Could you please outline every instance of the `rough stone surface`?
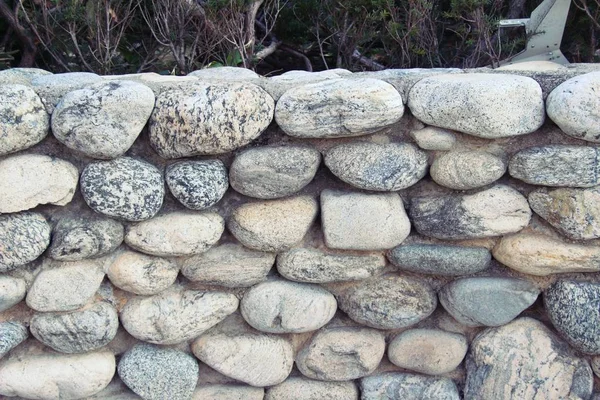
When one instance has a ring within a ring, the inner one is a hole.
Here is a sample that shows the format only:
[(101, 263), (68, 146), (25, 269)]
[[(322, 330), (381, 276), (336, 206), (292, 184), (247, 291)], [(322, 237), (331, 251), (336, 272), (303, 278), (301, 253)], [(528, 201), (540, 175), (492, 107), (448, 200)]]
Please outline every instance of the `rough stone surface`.
[(558, 331), (574, 348), (585, 353), (599, 355), (600, 351), (600, 314), (599, 310), (600, 300), (600, 285), (595, 283), (558, 280), (544, 292), (544, 304), (548, 315), (554, 326)]
[(568, 187), (591, 187), (600, 184), (600, 179), (597, 149), (592, 147), (565, 145), (547, 145), (527, 148), (517, 152), (509, 161), (509, 172), (511, 176), (533, 185)]
[(229, 243), (214, 247), (202, 254), (184, 259), (180, 262), (182, 274), (191, 281), (228, 287), (250, 287), (265, 280), (268, 273), (275, 262), (275, 254), (248, 249), (238, 244)]
[(309, 73), (306, 71), (289, 71), (277, 76), (273, 76), (259, 81), (257, 83), (272, 96), (274, 100), (278, 101), (284, 93), (293, 88), (320, 82), (327, 80), (338, 79), (353, 74), (349, 71), (340, 69), (336, 69), (332, 70), (328, 70)]
[(352, 142), (336, 146), (328, 150), (325, 155), (324, 161), (331, 172), (343, 181), (361, 189), (379, 191), (397, 191), (411, 186), (424, 177), (427, 172), (427, 154), (410, 143), (398, 143), (382, 144), (367, 142)]
[(248, 83), (222, 82), (205, 83), (200, 82), (184, 87), (166, 91), (158, 95), (155, 108), (150, 118), (150, 141), (155, 150), (164, 158), (175, 158), (199, 155), (227, 153), (249, 143), (256, 138), (266, 129), (273, 119), (274, 101), (266, 92), (257, 86)]
[(452, 132), (438, 127), (429, 126), (424, 128), (412, 131), (410, 134), (420, 148), (425, 150), (446, 151), (451, 150), (456, 143), (456, 137)]
[(65, 313), (36, 313), (30, 321), (30, 329), (34, 337), (44, 344), (62, 353), (83, 353), (99, 349), (107, 344), (115, 337), (119, 324), (117, 311), (113, 306), (105, 302), (98, 302), (84, 309)]
[(600, 94), (600, 72), (594, 72), (572, 78), (564, 82), (554, 89), (547, 98), (546, 107), (548, 115), (567, 135), (592, 142), (600, 143)]
[(0, 163), (0, 213), (12, 213), (33, 208), (41, 204), (50, 204), (63, 206), (69, 203), (72, 199), (76, 189), (79, 176), (78, 169), (72, 164), (66, 161), (44, 155), (32, 154), (19, 154), (3, 159)]
[(453, 151), (436, 158), (431, 166), (430, 173), (433, 180), (440, 185), (457, 190), (467, 190), (485, 186), (494, 182), (500, 178), (506, 172), (507, 166), (503, 160), (492, 154), (482, 151)]
[(332, 319), (337, 309), (337, 302), (333, 295), (319, 286), (292, 282), (282, 280), (261, 283), (253, 287), (246, 292), (240, 303), (240, 310), (245, 320), (253, 327), (258, 330), (271, 333), (299, 333), (317, 330)]
[(206, 68), (188, 73), (187, 76), (193, 76), (202, 79), (215, 79), (229, 81), (247, 81), (260, 78), (261, 76), (251, 70), (246, 68), (223, 66), (219, 67)]
[(12, 270), (36, 259), (45, 251), (49, 244), (51, 228), (44, 216), (38, 213), (28, 212), (16, 214), (0, 215), (0, 273)]
[(520, 318), (504, 326), (488, 329), (478, 335), (472, 342), (467, 360), (467, 375), (464, 400), (477, 400), (490, 398), (519, 399), (588, 399), (592, 394), (593, 378), (592, 371), (587, 361), (576, 357), (572, 350), (539, 321), (529, 318)]
[(361, 400), (393, 400), (416, 399), (455, 400), (460, 400), (459, 392), (453, 381), (448, 378), (440, 377), (432, 377), (407, 373), (397, 373), (391, 372), (366, 377), (360, 380), (361, 396)]
[(225, 222), (219, 214), (211, 212), (198, 213), (186, 212), (175, 212), (156, 217), (147, 221), (128, 226), (125, 236), (125, 243), (135, 249), (151, 255), (162, 256), (181, 256), (198, 254), (207, 250), (219, 240), (225, 228)]
[(26, 300), (28, 307), (41, 312), (68, 311), (77, 309), (85, 305), (94, 295), (99, 288), (104, 277), (104, 269), (105, 259), (93, 259), (68, 262), (46, 259), (27, 294)]
[(124, 219), (130, 221), (140, 221), (153, 217), (161, 208), (164, 195), (164, 185), (161, 173), (157, 168), (146, 162), (127, 157), (122, 157), (111, 161), (96, 162), (88, 164), (81, 174), (81, 191), (86, 202), (94, 211), (110, 216)]
[(231, 232), (244, 246), (257, 250), (271, 252), (276, 252), (288, 250), (302, 240), (317, 215), (318, 207), (316, 202), (313, 198), (306, 196), (301, 196), (285, 199), (243, 204), (234, 211), (228, 222), (228, 228)]
[(193, 394), (191, 400), (263, 400), (264, 396), (264, 389), (245, 385), (225, 384), (214, 384), (210, 385), (197, 386)]
[(513, 188), (503, 185), (497, 185), (492, 188), (480, 191), (474, 194), (464, 195), (430, 196), (412, 198), (409, 215), (414, 226), (420, 234), (440, 239), (467, 239), (491, 237), (517, 232), (528, 225), (531, 216), (531, 212), (526, 198)]
[(222, 320), (237, 309), (239, 301), (234, 295), (222, 292), (209, 292), (194, 290), (185, 290), (175, 287), (150, 297), (140, 296), (130, 299), (120, 312), (121, 325), (134, 337), (147, 342), (166, 345), (180, 343), (196, 337)]
[(406, 214), (402, 200), (397, 193), (381, 194), (367, 194), (355, 192), (345, 192), (326, 189), (321, 192), (321, 222), (327, 247), (334, 249), (363, 250), (376, 250), (387, 249), (399, 245), (410, 234), (410, 222)]
[(48, 71), (42, 69), (34, 68), (11, 68), (0, 71), (0, 85), (13, 84), (17, 84), (29, 86), (31, 85), (31, 81), (36, 78), (43, 75), (51, 75), (52, 73)]
[(202, 210), (210, 207), (216, 204), (223, 196), (229, 187), (227, 169), (221, 160), (204, 160), (202, 161), (184, 161), (169, 165), (166, 170), (165, 177), (166, 182), (171, 192), (176, 199), (187, 208), (194, 210)]
[(476, 136), (489, 139), (516, 136), (533, 132), (542, 126), (545, 118), (545, 112), (541, 86), (531, 78), (508, 75), (482, 74), (448, 74), (424, 78), (415, 84), (409, 92), (408, 105), (413, 115), (426, 124), (459, 131)]
[(492, 257), (490, 251), (482, 247), (473, 247), (455, 246), (439, 244), (410, 244), (396, 247), (388, 253), (388, 258), (392, 264), (403, 270), (419, 273), (452, 276), (468, 275), (482, 271), (488, 268)]
[(412, 329), (403, 332), (395, 337), (389, 344), (387, 353), (389, 358), (392, 363), (402, 368), (430, 375), (440, 375), (451, 372), (460, 365), (466, 354), (468, 347), (468, 343), (467, 339), (464, 335), (435, 329)]
[(515, 270), (528, 274), (542, 276), (558, 273), (579, 272), (595, 272), (600, 271), (600, 248), (595, 246), (587, 246), (569, 243), (544, 235), (533, 233), (521, 233), (503, 237), (493, 250), (493, 257), (503, 264)]
[(275, 110), (275, 118), (278, 124), (287, 135), (303, 138), (328, 138), (358, 136), (377, 132), (399, 121), (405, 111), (400, 94), (396, 91), (392, 85), (380, 80), (366, 78), (349, 80), (345, 79), (333, 79), (292, 88), (282, 95), (278, 101)]
[(29, 351), (25, 348), (23, 351), (0, 360), (0, 395), (11, 397), (17, 396), (32, 399), (79, 399), (94, 395), (106, 387), (110, 382), (115, 372), (115, 357), (111, 352), (105, 351), (80, 354), (62, 354), (34, 348)]
[(269, 388), (265, 396), (265, 400), (359, 400), (359, 394), (357, 386), (352, 382), (328, 382), (309, 379), (301, 377), (290, 377), (280, 384)]
[(38, 143), (45, 138), (48, 133), (50, 122), (50, 118), (37, 94), (31, 88), (21, 85), (3, 85), (0, 94), (0, 155), (3, 155), (19, 151), (30, 147)]
[(279, 254), (277, 258), (277, 268), (279, 273), (288, 280), (311, 283), (321, 283), (358, 280), (366, 279), (374, 275), (385, 267), (385, 259), (381, 254), (363, 255), (357, 255), (326, 251), (309, 248), (296, 248), (284, 253)]
[(168, 259), (147, 255), (132, 251), (121, 251), (115, 258), (107, 270), (107, 275), (113, 285), (123, 290), (140, 295), (154, 295), (170, 287), (176, 280), (179, 270), (175, 262)]
[(246, 150), (235, 157), (230, 169), (230, 184), (238, 192), (251, 197), (269, 199), (284, 197), (297, 192), (311, 182), (315, 175), (320, 163), (321, 156), (319, 152), (313, 148), (301, 146), (268, 146)]
[(52, 258), (57, 260), (70, 261), (99, 257), (106, 255), (112, 252), (122, 243), (124, 235), (124, 228), (122, 224), (116, 221), (109, 219), (71, 218), (62, 218), (55, 226), (52, 233), (52, 241), (50, 245), (48, 255)]
[(296, 364), (301, 373), (309, 378), (327, 381), (348, 381), (372, 374), (379, 364), (385, 352), (385, 341), (383, 333), (373, 329), (363, 328), (332, 328), (319, 331), (312, 339), (296, 356)]
[(52, 114), (56, 106), (64, 95), (70, 92), (102, 81), (103, 78), (93, 73), (83, 72), (71, 72), (65, 73), (46, 75), (41, 75), (31, 80), (31, 85), (41, 99), (45, 107), (48, 114)]
[(600, 238), (600, 187), (585, 189), (579, 189), (563, 188), (550, 191), (542, 190), (531, 192), (528, 197), (529, 204), (533, 211), (570, 239), (579, 240), (587, 240)]
[(25, 298), (27, 287), (25, 280), (20, 278), (13, 277), (6, 275), (0, 275), (0, 313), (9, 309), (20, 302)]
[(467, 326), (498, 326), (503, 325), (513, 320), (523, 311), (534, 303), (541, 291), (530, 282), (519, 279), (499, 277), (472, 277), (454, 280), (442, 288), (438, 294), (440, 303), (457, 321)]
[(346, 290), (338, 298), (338, 307), (349, 315), (356, 322), (378, 329), (396, 329), (410, 326), (428, 317), (435, 309), (437, 305), (437, 296), (431, 287), (426, 283), (411, 277), (407, 277), (392, 275), (386, 275), (361, 282)]
[(292, 346), (284, 337), (267, 334), (259, 334), (243, 331), (211, 331), (193, 341), (192, 350), (195, 356), (215, 370), (229, 377), (256, 387), (262, 387), (276, 385), (284, 381), (291, 372), (294, 362), (294, 354)]
[(186, 353), (174, 349), (155, 346), (147, 344), (137, 344), (123, 355), (118, 365), (118, 374), (122, 381), (132, 390), (146, 400), (183, 399), (190, 399), (194, 390), (199, 374), (198, 364), (194, 357)]
[(0, 360), (6, 355), (14, 348), (27, 339), (29, 335), (27, 328), (24, 324), (19, 322), (8, 321), (6, 322), (0, 322)]

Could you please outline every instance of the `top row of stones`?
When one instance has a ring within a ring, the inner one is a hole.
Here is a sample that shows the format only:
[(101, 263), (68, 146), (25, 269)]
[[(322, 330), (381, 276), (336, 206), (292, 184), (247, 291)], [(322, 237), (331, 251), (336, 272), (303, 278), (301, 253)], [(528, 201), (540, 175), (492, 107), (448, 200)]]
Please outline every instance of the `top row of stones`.
[[(4, 84), (0, 93), (0, 155), (25, 149), (41, 141), (47, 134), (50, 126), (55, 137), (66, 146), (91, 158), (111, 159), (121, 156), (129, 149), (148, 121), (151, 146), (163, 157), (168, 159), (230, 152), (253, 141), (268, 127), (274, 118), (281, 129), (288, 135), (303, 138), (330, 138), (360, 136), (379, 131), (399, 121), (404, 113), (404, 101), (396, 88), (383, 80), (362, 77), (329, 79), (290, 88), (275, 101), (267, 91), (253, 83), (221, 80), (196, 80), (161, 91), (153, 90), (144, 84), (128, 80), (105, 80), (93, 74), (76, 74), (41, 75), (31, 80), (29, 85)], [(592, 72), (565, 81), (550, 93), (545, 108), (541, 87), (535, 80), (524, 76), (491, 74), (441, 74), (420, 79), (409, 91), (407, 104), (413, 115), (425, 123), (489, 139), (521, 135), (534, 132), (544, 123), (546, 113), (568, 135), (594, 142), (600, 142), (600, 116), (596, 111), (600, 106), (600, 72)], [(65, 80), (68, 75), (75, 75), (71, 87)], [(81, 88), (62, 93), (84, 84)]]

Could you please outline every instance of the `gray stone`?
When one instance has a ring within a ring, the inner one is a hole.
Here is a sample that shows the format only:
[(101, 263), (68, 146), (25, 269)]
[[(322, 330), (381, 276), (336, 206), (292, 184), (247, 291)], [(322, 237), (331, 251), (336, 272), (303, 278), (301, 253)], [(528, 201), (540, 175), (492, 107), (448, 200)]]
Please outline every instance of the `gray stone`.
[(600, 166), (598, 162), (598, 150), (592, 147), (567, 145), (548, 145), (523, 149), (518, 152), (509, 160), (509, 172), (511, 176), (530, 184), (547, 186), (572, 187), (591, 187), (600, 184), (599, 174)]
[(24, 213), (0, 215), (0, 272), (6, 272), (28, 263), (38, 258), (46, 249), (50, 242), (50, 234), (51, 230), (50, 226), (42, 214), (30, 212), (22, 212)]
[(371, 375), (360, 380), (361, 400), (399, 400), (416, 399), (447, 400), (460, 400), (459, 392), (454, 382), (448, 378), (442, 377), (432, 377), (407, 373), (393, 372)]
[(41, 346), (34, 341), (30, 341), (15, 349), (10, 356), (0, 360), (0, 395), (30, 399), (81, 399), (92, 396), (101, 391), (109, 384), (115, 373), (115, 356), (109, 351), (92, 352), (81, 354), (65, 354), (57, 353)]
[(398, 334), (389, 344), (387, 353), (389, 359), (393, 364), (402, 368), (430, 375), (440, 375), (448, 373), (456, 369), (462, 362), (466, 354), (468, 347), (468, 343), (467, 339), (464, 335), (436, 329), (411, 329)]
[(531, 399), (589, 399), (592, 392), (593, 374), (588, 362), (577, 357), (571, 348), (563, 342), (542, 323), (530, 318), (520, 318), (504, 326), (488, 329), (479, 334), (472, 342), (467, 360), (467, 377), (464, 392), (464, 400), (494, 399), (499, 398), (512, 400)]
[(154, 107), (154, 95), (151, 89), (144, 85), (129, 81), (98, 82), (100, 83), (67, 93), (56, 106), (52, 115), (52, 132), (57, 139), (67, 147), (90, 157), (102, 159), (112, 159), (123, 155), (132, 145), (144, 127)]
[(316, 285), (304, 284), (281, 280), (279, 281), (270, 281), (261, 283), (249, 289), (244, 295), (240, 303), (240, 311), (244, 318), (251, 326), (260, 331), (272, 333), (299, 333), (317, 330), (329, 322), (333, 317), (337, 309), (337, 303), (335, 297), (326, 290)]
[(20, 302), (25, 298), (27, 287), (25, 280), (23, 279), (6, 275), (0, 275), (0, 313), (9, 309)]
[(381, 254), (363, 255), (358, 255), (326, 251), (309, 248), (296, 248), (284, 253), (279, 254), (277, 258), (277, 268), (279, 273), (288, 280), (311, 283), (323, 283), (359, 280), (369, 278), (383, 269), (386, 263), (384, 258)]
[(347, 77), (350, 72), (345, 70), (335, 69), (315, 72), (299, 71), (289, 71), (277, 76), (269, 77), (256, 82), (260, 86), (269, 93), (274, 100), (278, 101), (284, 93), (293, 88), (310, 84), (321, 82), (327, 80), (338, 79), (343, 77)]
[(428, 317), (435, 309), (437, 305), (437, 297), (435, 292), (427, 283), (407, 276), (386, 275), (360, 282), (344, 291), (337, 297), (339, 308), (356, 322), (378, 329), (396, 329), (410, 326)]
[(296, 364), (301, 373), (306, 377), (325, 381), (347, 381), (360, 378), (373, 373), (379, 364), (385, 352), (385, 338), (383, 333), (375, 329), (361, 328), (351, 328), (341, 327), (320, 330), (299, 352), (296, 357)]
[(527, 281), (519, 279), (499, 277), (472, 277), (454, 280), (443, 287), (438, 294), (440, 303), (457, 321), (467, 326), (498, 326), (503, 325), (511, 321), (527, 308), (533, 304), (541, 291), (535, 285)]
[(600, 355), (600, 315), (598, 311), (600, 303), (600, 284), (587, 282), (580, 282), (564, 280), (559, 280), (550, 286), (544, 293), (544, 305), (550, 319), (557, 330), (575, 349), (588, 354)]
[(107, 270), (107, 275), (113, 285), (123, 290), (140, 295), (154, 295), (170, 287), (175, 281), (177, 277), (179, 269), (175, 262), (169, 259), (151, 256), (132, 251), (120, 251), (115, 257), (113, 261)]
[(122, 224), (116, 221), (109, 219), (77, 218), (62, 218), (55, 226), (52, 233), (52, 242), (51, 242), (48, 255), (52, 258), (57, 260), (70, 261), (104, 256), (112, 252), (122, 243), (124, 235), (124, 228)]
[(597, 112), (600, 107), (600, 71), (575, 77), (568, 80), (561, 84), (553, 90), (547, 98), (546, 107), (548, 115), (561, 129), (565, 133), (570, 136), (580, 139), (596, 143), (600, 142), (600, 114)]
[(30, 322), (30, 329), (33, 336), (41, 342), (57, 351), (65, 353), (83, 353), (99, 349), (107, 344), (115, 337), (119, 323), (116, 309), (111, 305), (105, 302), (99, 302), (80, 310), (64, 313), (38, 313), (33, 316)]
[(289, 250), (303, 239), (313, 222), (318, 212), (318, 207), (316, 201), (307, 195), (283, 199), (249, 203), (245, 203), (234, 210), (228, 222), (228, 229), (243, 245), (252, 249), (269, 252), (277, 252)]
[(499, 236), (519, 231), (528, 225), (531, 217), (531, 212), (526, 198), (513, 188), (503, 185), (496, 185), (491, 188), (467, 195), (454, 195), (417, 197), (412, 199), (409, 213), (411, 221), (418, 232), (422, 235), (433, 237), (439, 239), (469, 239)]
[(76, 190), (79, 173), (78, 169), (71, 163), (61, 159), (39, 154), (17, 154), (4, 159), (0, 163), (0, 213), (12, 213), (30, 209), (42, 204), (50, 204), (64, 206), (71, 201)]
[(127, 227), (125, 238), (125, 243), (136, 250), (152, 255), (168, 257), (173, 256), (187, 256), (201, 253), (207, 250), (219, 240), (225, 228), (225, 222), (219, 214), (211, 212), (194, 213), (190, 212), (172, 212)]
[(541, 127), (545, 119), (545, 111), (541, 88), (537, 82), (530, 78), (510, 75), (484, 74), (448, 74), (424, 78), (413, 86), (409, 94), (408, 105), (413, 115), (426, 124), (459, 131), (476, 136), (490, 139), (517, 136), (533, 132)]
[(257, 86), (248, 83), (222, 82), (199, 82), (188, 86), (163, 92), (157, 96), (155, 108), (150, 118), (150, 143), (162, 158), (177, 158), (197, 155), (218, 154), (229, 152), (247, 144), (258, 137), (268, 126), (273, 119), (274, 101), (266, 92)]
[(388, 252), (388, 259), (399, 269), (418, 273), (451, 276), (467, 275), (479, 272), (488, 268), (492, 257), (490, 251), (482, 247), (470, 247), (436, 244), (410, 244), (399, 246)]
[(440, 185), (453, 189), (460, 190), (467, 190), (485, 186), (494, 182), (502, 177), (506, 171), (507, 166), (503, 160), (492, 154), (482, 151), (454, 151), (442, 155), (436, 158), (431, 166), (430, 173), (433, 180)]
[(216, 204), (223, 196), (229, 187), (227, 169), (221, 160), (204, 160), (202, 161), (184, 161), (169, 165), (166, 170), (165, 177), (166, 182), (171, 192), (176, 199), (187, 208), (194, 210), (202, 210), (210, 207)]
[(214, 79), (228, 81), (248, 81), (262, 77), (250, 69), (239, 67), (222, 66), (220, 67), (211, 67), (193, 71), (187, 74), (187, 76), (193, 76), (201, 79), (202, 80), (212, 80)]
[(585, 189), (562, 188), (550, 191), (542, 190), (531, 192), (528, 197), (529, 204), (533, 211), (570, 239), (579, 240), (587, 240), (600, 238), (600, 187)]
[(192, 396), (191, 400), (263, 400), (265, 392), (263, 388), (258, 388), (246, 385), (230, 384), (212, 384), (210, 385), (201, 385), (196, 388)]
[(27, 328), (23, 323), (17, 322), (8, 321), (4, 322), (0, 322), (0, 360), (6, 355), (14, 348), (27, 339), (29, 335)]
[(130, 221), (141, 221), (153, 217), (161, 208), (164, 196), (164, 185), (161, 172), (155, 167), (147, 162), (127, 157), (123, 157), (110, 161), (101, 161), (88, 164), (82, 172), (80, 181), (81, 191), (86, 202), (94, 211), (113, 217), (121, 218)]
[(120, 312), (121, 325), (134, 337), (147, 342), (164, 345), (181, 343), (199, 336), (205, 331), (218, 323), (238, 308), (239, 301), (235, 295), (223, 292), (212, 291), (184, 290), (178, 287), (174, 287), (153, 296), (139, 296), (129, 299)]
[(406, 214), (402, 200), (397, 193), (379, 194), (370, 194), (354, 192), (345, 192), (326, 189), (321, 192), (321, 221), (325, 242), (328, 247), (334, 249), (363, 250), (375, 250), (388, 249), (398, 245), (410, 234), (410, 222)]
[(358, 388), (354, 382), (327, 382), (309, 379), (301, 377), (290, 377), (281, 383), (268, 389), (265, 396), (265, 400), (359, 400), (359, 395)]
[(452, 149), (456, 142), (456, 136), (450, 131), (437, 127), (430, 126), (409, 132), (417, 144), (420, 148), (426, 150), (447, 151)]
[(146, 344), (137, 344), (124, 354), (118, 364), (118, 374), (122, 381), (132, 390), (146, 400), (162, 400), (166, 399), (181, 400), (190, 399), (196, 385), (199, 375), (198, 363), (193, 356), (178, 350)]
[(46, 75), (41, 75), (31, 80), (31, 85), (41, 99), (45, 107), (48, 114), (52, 114), (56, 106), (64, 95), (70, 92), (102, 81), (103, 78), (93, 73), (83, 72), (71, 72), (65, 73)]
[(270, 199), (288, 196), (297, 192), (311, 182), (315, 175), (320, 163), (321, 156), (319, 152), (313, 148), (301, 146), (267, 146), (247, 150), (237, 155), (230, 168), (230, 184), (238, 192), (248, 196), (264, 199)]
[(0, 94), (0, 155), (12, 153), (28, 148), (38, 143), (44, 139), (48, 133), (50, 122), (50, 118), (37, 94), (31, 88), (21, 85), (3, 85)]
[(91, 300), (100, 286), (105, 275), (104, 270), (107, 258), (101, 258), (69, 262), (45, 259), (40, 270), (27, 294), (26, 301), (29, 307), (37, 311), (45, 312), (74, 310), (83, 306)]
[(324, 161), (331, 172), (343, 181), (361, 189), (379, 191), (397, 191), (413, 185), (425, 176), (428, 167), (427, 160), (427, 154), (410, 143), (398, 143), (382, 144), (367, 142), (353, 142), (338, 145), (328, 150), (325, 155)]
[(52, 75), (52, 73), (48, 71), (42, 69), (34, 68), (11, 68), (0, 71), (0, 85), (11, 84), (18, 84), (23, 85), (30, 86), (32, 80), (40, 76), (47, 75)]
[(275, 110), (275, 118), (279, 126), (287, 135), (303, 138), (327, 138), (359, 136), (377, 132), (399, 121), (404, 113), (404, 107), (401, 96), (392, 85), (377, 79), (363, 78), (365, 79), (333, 79), (311, 84), (295, 87), (285, 92), (277, 102)]
[(249, 287), (266, 280), (267, 275), (275, 262), (275, 254), (248, 249), (238, 244), (224, 244), (210, 249), (205, 253), (187, 258), (180, 262), (182, 274), (191, 281), (228, 287)]

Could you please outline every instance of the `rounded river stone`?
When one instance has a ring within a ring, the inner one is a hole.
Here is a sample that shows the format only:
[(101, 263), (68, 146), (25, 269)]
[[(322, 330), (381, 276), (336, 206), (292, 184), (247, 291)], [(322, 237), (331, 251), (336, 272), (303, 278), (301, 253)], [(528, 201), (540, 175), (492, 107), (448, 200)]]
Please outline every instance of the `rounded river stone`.
[(208, 208), (216, 204), (223, 197), (229, 186), (227, 169), (221, 160), (204, 160), (202, 161), (184, 161), (169, 165), (166, 169), (165, 178), (167, 184), (171, 192), (176, 199), (187, 208), (194, 210), (200, 210)]
[(47, 248), (50, 242), (50, 238), (51, 228), (44, 216), (38, 213), (30, 212), (22, 212), (24, 213), (0, 215), (0, 273), (9, 271), (28, 263), (38, 258)]

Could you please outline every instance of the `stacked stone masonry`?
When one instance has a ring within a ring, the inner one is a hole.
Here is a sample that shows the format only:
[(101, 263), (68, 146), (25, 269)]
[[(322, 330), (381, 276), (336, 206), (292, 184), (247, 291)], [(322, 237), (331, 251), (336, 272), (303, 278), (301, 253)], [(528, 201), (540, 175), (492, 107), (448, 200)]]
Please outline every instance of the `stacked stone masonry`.
[(35, 68), (0, 71), (0, 399), (285, 400), (456, 400), (600, 399), (600, 65), (560, 66), (538, 62), (494, 70), (420, 69), (357, 73), (341, 70), (310, 73), (295, 71), (267, 79), (247, 70), (227, 67), (197, 71), (183, 77), (142, 74), (103, 77), (88, 73), (53, 74)]

